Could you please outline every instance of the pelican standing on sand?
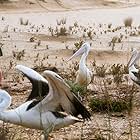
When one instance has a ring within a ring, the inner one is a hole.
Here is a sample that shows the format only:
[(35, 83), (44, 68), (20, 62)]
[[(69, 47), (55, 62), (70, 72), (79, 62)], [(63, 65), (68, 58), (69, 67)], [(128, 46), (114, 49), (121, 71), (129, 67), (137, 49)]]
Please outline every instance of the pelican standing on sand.
[(140, 85), (140, 73), (139, 68), (138, 70), (135, 66), (136, 61), (140, 58), (140, 51), (139, 53), (136, 49), (135, 51), (133, 51), (132, 55), (128, 63), (128, 65), (129, 75), (132, 80), (139, 85)]
[(91, 71), (87, 68), (86, 63), (86, 59), (90, 50), (90, 44), (86, 42), (86, 43), (83, 44), (80, 49), (71, 56), (67, 61), (67, 62), (73, 58), (78, 56), (82, 54), (82, 56), (80, 60), (78, 73), (77, 74), (76, 79), (76, 83), (83, 86), (87, 86), (91, 81), (92, 79), (92, 75), (93, 75)]
[[(82, 119), (86, 120), (89, 120), (91, 115), (74, 94), (71, 92), (69, 87), (61, 77), (57, 74), (51, 71), (47, 70), (43, 73), (44, 77), (40, 75), (40, 74), (29, 68), (21, 65), (17, 65), (16, 68), (22, 72), (31, 82), (32, 80), (32, 86), (33, 88), (31, 92), (32, 94), (29, 96), (31, 100), (28, 101), (24, 103), (18, 107), (14, 109), (7, 109), (11, 104), (11, 96), (4, 90), (0, 89), (0, 120), (11, 123), (35, 129), (45, 130), (45, 139), (49, 138), (48, 137), (48, 134), (53, 130), (59, 129), (66, 126), (82, 121)], [(43, 98), (35, 98), (37, 95), (44, 95)], [(35, 87), (39, 94), (35, 93), (35, 97), (32, 96), (35, 91)], [(82, 118), (78, 118), (78, 115), (81, 115)]]

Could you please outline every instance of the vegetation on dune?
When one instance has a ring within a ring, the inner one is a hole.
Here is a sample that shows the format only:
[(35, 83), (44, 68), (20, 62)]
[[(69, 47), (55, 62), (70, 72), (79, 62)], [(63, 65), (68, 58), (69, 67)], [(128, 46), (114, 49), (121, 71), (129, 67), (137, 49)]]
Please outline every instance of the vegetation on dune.
[[(97, 112), (125, 112), (123, 111), (130, 113), (132, 111), (133, 105), (133, 99), (135, 95), (137, 92), (137, 88), (135, 86), (123, 85), (124, 86), (119, 86), (115, 87), (112, 89), (107, 89), (109, 88), (105, 86), (101, 89), (103, 90), (98, 94), (102, 94), (101, 95), (96, 97), (92, 97), (89, 103), (89, 107), (90, 107), (92, 111)], [(116, 94), (112, 96), (111, 92), (116, 92), (112, 94)]]
[(131, 27), (133, 22), (133, 18), (131, 17), (127, 17), (129, 18), (124, 19), (124, 23), (125, 27)]
[(105, 64), (103, 64), (100, 66), (95, 65), (95, 71), (97, 75), (97, 76), (101, 77), (105, 77), (106, 76), (107, 66), (106, 68)]
[(75, 94), (77, 95), (75, 96), (84, 96), (87, 92), (87, 88), (85, 86), (81, 86), (71, 81), (67, 81), (67, 83), (70, 87), (71, 91)]
[[(95, 26), (94, 22), (92, 27), (92, 25), (83, 26), (76, 22), (68, 26), (66, 18), (63, 18), (59, 20), (56, 20), (56, 27), (46, 27), (43, 24), (38, 26), (29, 22), (30, 19), (20, 18), (18, 24), (23, 30), (27, 28), (29, 34), (31, 33), (26, 43), (30, 43), (30, 49), (35, 55), (28, 58), (24, 56), (28, 56), (28, 48), (18, 50), (16, 45), (12, 51), (11, 60), (7, 66), (3, 66), (4, 72), (4, 79), (10, 79), (13, 85), (21, 84), (23, 86), (26, 82), (22, 76), (17, 75), (13, 73), (13, 69), (17, 62), (26, 63), (28, 59), (33, 59), (32, 66), (33, 69), (41, 73), (47, 69), (52, 70), (60, 74), (65, 80), (70, 87), (71, 91), (83, 101), (87, 106), (93, 116), (93, 120), (95, 123), (94, 115), (98, 114), (104, 115), (104, 114), (108, 117), (107, 124), (105, 130), (103, 130), (101, 126), (98, 127), (93, 125), (85, 128), (87, 124), (83, 124), (80, 127), (81, 132), (80, 132), (82, 139), (88, 139), (83, 135), (91, 136), (91, 139), (100, 140), (109, 140), (114, 139), (117, 137), (113, 131), (113, 128), (111, 128), (112, 118), (113, 115), (118, 119), (114, 114), (122, 114), (118, 117), (126, 116), (130, 117), (136, 102), (136, 93), (139, 92), (137, 88), (131, 84), (128, 75), (128, 68), (126, 65), (118, 63), (108, 64), (98, 64), (98, 61), (93, 61), (93, 57), (92, 51), (90, 55), (92, 57), (90, 64), (91, 65), (90, 70), (92, 70), (94, 74), (94, 78), (90, 84), (88, 88), (79, 85), (74, 83), (76, 76), (76, 72), (79, 66), (79, 61), (75, 60), (70, 64), (65, 64), (65, 57), (59, 58), (59, 54), (55, 56), (50, 55), (48, 51), (56, 52), (50, 49), (52, 44), (51, 45), (45, 42), (47, 38), (51, 39), (55, 38), (62, 42), (62, 45), (66, 47), (64, 51), (68, 52), (73, 53), (80, 48), (84, 41), (90, 41), (95, 44), (95, 48), (92, 48), (93, 50), (103, 46), (104, 42), (108, 45), (112, 47), (111, 49), (113, 53), (122, 45), (124, 40), (132, 36), (140, 36), (140, 27), (132, 27), (133, 22), (133, 18), (127, 18), (123, 21), (125, 26), (120, 26), (114, 27), (112, 23), (106, 24), (102, 24), (100, 23)], [(19, 129), (19, 134), (12, 132), (8, 123), (8, 130), (6, 126), (0, 128), (0, 139), (6, 140), (7, 136), (10, 140), (10, 137), (16, 139), (26, 139), (22, 134), (26, 133), (30, 140), (34, 134), (34, 131), (28, 129), (22, 128)], [(13, 28), (6, 25), (2, 33), (5, 44), (6, 40), (10, 39), (10, 33), (14, 30), (14, 34), (19, 33), (17, 28), (10, 29)], [(70, 128), (66, 128), (65, 133), (63, 129), (56, 133), (61, 132), (65, 134), (66, 132), (75, 131), (74, 126)], [(127, 131), (123, 133), (128, 133), (129, 137), (133, 133), (131, 130), (133, 127), (130, 121), (130, 131), (126, 130)], [(39, 36), (42, 30), (45, 30), (45, 39), (43, 39)], [(6, 45), (0, 50), (2, 51), (1, 55), (6, 56), (5, 51)], [(6, 17), (1, 17), (1, 22), (6, 21)], [(103, 42), (104, 36), (110, 37)], [(72, 43), (64, 38), (72, 39)], [(13, 86), (9, 87), (10, 91), (12, 91)], [(12, 93), (13, 97), (18, 93)], [(102, 133), (103, 131), (107, 131), (107, 134)], [(21, 91), (18, 87), (17, 92)], [(12, 126), (14, 130), (17, 127)], [(115, 138), (113, 138), (109, 135), (113, 135)], [(121, 140), (121, 136), (117, 139)], [(40, 138), (40, 131), (38, 136)], [(124, 30), (123, 34), (120, 33)], [(27, 86), (26, 84), (24, 88)], [(1, 2), (5, 0), (0, 1)]]

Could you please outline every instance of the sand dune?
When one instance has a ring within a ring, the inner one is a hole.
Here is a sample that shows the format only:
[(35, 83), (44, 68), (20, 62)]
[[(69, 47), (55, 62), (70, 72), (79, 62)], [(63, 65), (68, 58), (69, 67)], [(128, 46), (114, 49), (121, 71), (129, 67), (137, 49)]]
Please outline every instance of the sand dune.
[(0, 11), (7, 11), (11, 10), (18, 11), (43, 11), (41, 10), (50, 11), (59, 11), (76, 10), (82, 9), (103, 8), (118, 8), (123, 7), (136, 6), (140, 4), (140, 1), (138, 0), (128, 0), (130, 1), (124, 0), (69, 0), (33, 0), (10, 0), (10, 2), (5, 2), (0, 4)]

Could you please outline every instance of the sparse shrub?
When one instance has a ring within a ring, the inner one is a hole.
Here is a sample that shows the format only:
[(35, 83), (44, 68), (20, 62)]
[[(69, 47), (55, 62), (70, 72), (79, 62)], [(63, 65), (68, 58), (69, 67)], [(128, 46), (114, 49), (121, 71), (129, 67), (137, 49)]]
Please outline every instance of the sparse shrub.
[(67, 31), (66, 27), (61, 27), (60, 30), (56, 30), (56, 35), (59, 36), (66, 36), (67, 35)]
[(94, 59), (95, 60), (90, 62), (92, 63), (90, 63), (92, 67), (95, 67), (96, 65), (96, 60)]
[(113, 76), (119, 74), (117, 73), (122, 73), (122, 64), (113, 64), (109, 70), (109, 73), (113, 75)]
[(38, 61), (35, 65), (33, 69), (39, 72), (44, 72), (42, 71), (46, 70), (46, 66), (44, 66), (43, 60), (38, 60)]
[(61, 22), (63, 25), (66, 24), (66, 18), (63, 18), (61, 21)]
[(30, 42), (34, 42), (36, 40), (36, 36), (35, 38), (34, 36), (30, 38)]
[(79, 96), (80, 95), (81, 96), (85, 94), (87, 90), (85, 86), (81, 86), (77, 84), (73, 83), (75, 82), (70, 81), (66, 81), (67, 83), (70, 87), (71, 91), (75, 94), (77, 95), (75, 96)]
[(51, 34), (51, 36), (54, 36), (54, 30), (51, 26), (47, 28), (49, 29), (48, 30)]
[(74, 26), (69, 26), (69, 30), (72, 31), (73, 27)]
[(38, 46), (42, 45), (41, 44), (41, 40), (38, 40), (37, 45)]
[(59, 20), (56, 20), (58, 26), (63, 25), (67, 24), (66, 23), (66, 18), (63, 18)]
[(17, 60), (21, 60), (25, 55), (25, 50), (23, 50), (18, 52), (12, 51), (13, 54), (13, 58), (14, 56)]
[(95, 69), (97, 76), (101, 77), (105, 77), (106, 72), (107, 68), (103, 63), (101, 66), (95, 66)]
[(50, 46), (46, 45), (46, 49), (49, 49), (49, 47)]
[(4, 21), (5, 19), (6, 18), (2, 16), (1, 20)]
[(124, 19), (124, 23), (125, 27), (131, 27), (132, 25), (133, 19), (131, 17), (127, 17), (129, 18)]
[(104, 137), (100, 134), (96, 134), (95, 136), (95, 140), (106, 140), (108, 139)]
[(65, 79), (69, 79), (71, 81), (75, 81), (76, 73), (79, 68), (79, 63), (76, 61), (75, 61), (71, 63), (73, 64), (71, 65), (69, 65), (69, 69), (68, 69), (65, 71), (63, 70), (60, 75)]
[(74, 53), (80, 48), (83, 43), (83, 41), (81, 39), (79, 42), (75, 42), (74, 45), (76, 48), (73, 53)]
[(92, 38), (92, 31), (88, 31), (87, 34), (87, 35), (91, 40)]
[(108, 28), (111, 28), (112, 26), (111, 22), (109, 25), (108, 23)]
[(112, 51), (114, 51), (115, 43), (117, 43), (118, 37), (116, 35), (115, 38), (114, 36), (110, 42), (109, 41), (109, 46), (112, 46)]
[(57, 68), (55, 67), (47, 67), (43, 65), (39, 65), (41, 66), (37, 65), (33, 67), (34, 70), (38, 72), (42, 72), (46, 70), (50, 70), (55, 72), (58, 73), (59, 72)]
[(123, 74), (128, 74), (129, 73), (128, 68), (128, 66), (127, 65), (123, 65)]
[(92, 98), (90, 102), (89, 107), (93, 110), (91, 111), (100, 112), (109, 112), (107, 111), (114, 112), (121, 112), (125, 110), (128, 110), (129, 105), (128, 104), (125, 100), (121, 99), (123, 100), (119, 100), (113, 99), (115, 100), (104, 98), (100, 99)]
[(60, 20), (56, 20), (58, 26), (61, 25), (61, 20), (59, 21)]
[(27, 25), (29, 24), (29, 20), (27, 19), (20, 18), (20, 25), (28, 26)]
[[(132, 103), (133, 98), (135, 94), (137, 91), (136, 87), (128, 85), (124, 85), (122, 86), (118, 86), (114, 88), (116, 89), (108, 89), (110, 88), (104, 87), (102, 90), (102, 95), (104, 96), (100, 97), (95, 97), (91, 98), (90, 102), (89, 103), (89, 107), (90, 107), (92, 111), (97, 112), (113, 112), (111, 113), (116, 112), (122, 112), (127, 111), (129, 113), (131, 112), (133, 104)], [(113, 95), (109, 94), (111, 91), (112, 90), (114, 91), (112, 92), (116, 92)]]
[(78, 23), (76, 22), (74, 22), (74, 26), (75, 28), (78, 27)]
[(119, 73), (113, 76), (114, 83), (119, 84), (123, 82), (123, 74), (121, 73)]
[(111, 41), (111, 42), (115, 47), (115, 43), (121, 43), (122, 39), (121, 37), (115, 36), (114, 36)]
[(123, 79), (123, 75), (124, 71), (122, 64), (113, 64), (109, 70), (109, 73), (113, 75), (114, 83), (118, 84), (122, 83)]

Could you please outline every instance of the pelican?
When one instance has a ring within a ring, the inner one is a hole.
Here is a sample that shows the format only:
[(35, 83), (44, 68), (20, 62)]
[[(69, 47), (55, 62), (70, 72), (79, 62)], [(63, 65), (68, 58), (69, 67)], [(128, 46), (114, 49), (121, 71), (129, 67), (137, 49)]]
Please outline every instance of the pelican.
[(139, 52), (136, 50), (134, 50), (130, 59), (128, 63), (128, 65), (129, 75), (132, 80), (139, 85), (140, 85), (140, 73), (139, 68), (138, 70), (135, 66), (136, 61), (140, 58), (140, 52)]
[(78, 73), (77, 74), (76, 79), (76, 83), (80, 85), (86, 86), (90, 83), (92, 79), (92, 75), (93, 75), (91, 71), (87, 68), (86, 63), (86, 59), (88, 54), (90, 50), (90, 44), (86, 42), (86, 43), (83, 44), (80, 49), (71, 56), (67, 61), (67, 62), (73, 58), (78, 56), (82, 54), (82, 56), (80, 60)]
[[(24, 66), (20, 65), (16, 66), (16, 68), (22, 72), (30, 81), (32, 81), (33, 88), (31, 92), (36, 94), (35, 88), (39, 93), (36, 95), (42, 95), (42, 93), (46, 93), (45, 97), (41, 98), (32, 99), (28, 101), (27, 101), (18, 107), (14, 109), (8, 109), (8, 108), (11, 104), (11, 96), (4, 90), (0, 89), (0, 120), (11, 123), (24, 126), (30, 128), (42, 130), (46, 131), (45, 132), (45, 137), (47, 140), (49, 134), (52, 130), (56, 130), (69, 125), (85, 120), (89, 120), (91, 116), (89, 112), (87, 110), (73, 93), (71, 92), (69, 87), (65, 82), (59, 75), (54, 72), (47, 70), (43, 72), (43, 76), (42, 76), (33, 70)], [(47, 78), (47, 80), (44, 79)], [(34, 98), (33, 95), (32, 98)]]

